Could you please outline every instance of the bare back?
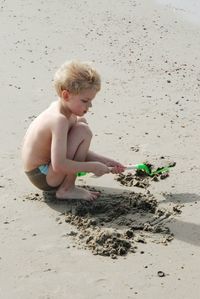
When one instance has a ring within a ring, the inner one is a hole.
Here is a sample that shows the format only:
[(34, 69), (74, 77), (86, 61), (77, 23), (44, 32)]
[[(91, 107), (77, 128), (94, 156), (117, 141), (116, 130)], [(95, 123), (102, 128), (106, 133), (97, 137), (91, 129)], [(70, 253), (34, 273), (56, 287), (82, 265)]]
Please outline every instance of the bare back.
[[(59, 109), (58, 101), (54, 102), (35, 119), (30, 125), (26, 133), (23, 141), (22, 152), (22, 159), (25, 171), (29, 171), (43, 164), (49, 164), (51, 160), (51, 151), (52, 131), (55, 121), (62, 115)], [(76, 116), (72, 114), (69, 119), (65, 117), (68, 124), (68, 129), (70, 129), (76, 122)], [(67, 137), (68, 131), (63, 134), (66, 134), (66, 143), (67, 141)]]

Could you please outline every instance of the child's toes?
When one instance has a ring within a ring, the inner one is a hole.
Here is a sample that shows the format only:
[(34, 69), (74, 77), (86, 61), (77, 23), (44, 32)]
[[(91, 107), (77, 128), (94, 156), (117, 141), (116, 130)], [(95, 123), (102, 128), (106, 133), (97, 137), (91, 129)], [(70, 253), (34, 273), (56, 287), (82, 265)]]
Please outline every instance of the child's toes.
[(91, 197), (92, 199), (90, 200), (95, 201), (99, 195), (94, 193), (94, 192), (91, 193)]
[(98, 197), (100, 194), (100, 192), (95, 191), (91, 191), (92, 194)]

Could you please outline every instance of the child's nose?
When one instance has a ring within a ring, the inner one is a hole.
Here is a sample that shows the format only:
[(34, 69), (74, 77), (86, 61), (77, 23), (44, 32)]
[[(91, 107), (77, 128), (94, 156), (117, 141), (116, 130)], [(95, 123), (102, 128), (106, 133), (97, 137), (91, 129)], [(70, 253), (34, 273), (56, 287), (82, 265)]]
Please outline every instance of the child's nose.
[(89, 105), (90, 109), (92, 107), (92, 103), (90, 101)]

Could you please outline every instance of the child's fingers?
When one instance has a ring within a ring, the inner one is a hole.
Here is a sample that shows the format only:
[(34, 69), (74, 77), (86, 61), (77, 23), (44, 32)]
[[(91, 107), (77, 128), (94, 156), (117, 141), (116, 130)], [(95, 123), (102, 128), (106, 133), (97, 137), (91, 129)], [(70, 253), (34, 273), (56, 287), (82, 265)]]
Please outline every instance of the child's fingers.
[(123, 165), (119, 163), (119, 164), (116, 165), (116, 167), (117, 167), (119, 171), (125, 171), (126, 167)]
[(111, 171), (113, 174), (117, 174), (120, 173), (124, 171), (124, 168), (123, 167), (115, 166), (116, 167), (112, 167)]
[[(125, 166), (121, 164), (116, 162), (114, 165), (113, 165), (110, 161), (107, 165), (111, 173), (116, 174), (124, 172), (126, 168)], [(111, 165), (108, 165), (109, 164)]]
[(121, 165), (123, 164), (118, 164), (117, 166), (116, 164), (116, 169), (119, 171), (124, 171), (125, 170), (125, 166)]

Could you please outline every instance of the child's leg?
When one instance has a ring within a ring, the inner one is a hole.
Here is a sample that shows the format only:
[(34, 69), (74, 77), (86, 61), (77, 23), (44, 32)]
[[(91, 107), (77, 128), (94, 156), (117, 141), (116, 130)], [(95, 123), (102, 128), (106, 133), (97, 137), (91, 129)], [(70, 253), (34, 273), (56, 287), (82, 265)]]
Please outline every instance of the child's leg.
[[(78, 123), (72, 127), (68, 135), (68, 141), (67, 158), (81, 162), (86, 160), (86, 158), (89, 148), (92, 136), (92, 134), (89, 128), (86, 124), (82, 123)], [(84, 189), (76, 187), (75, 186), (76, 175), (69, 174), (64, 179), (62, 176), (62, 179), (58, 184), (62, 182), (56, 193), (56, 197), (65, 199), (70, 198), (83, 198), (88, 200), (92, 200), (96, 198), (99, 193), (95, 192), (90, 192)], [(51, 178), (54, 177), (55, 179), (55, 173), (54, 175), (51, 165), (47, 177), (47, 181), (52, 185)], [(55, 181), (52, 183), (55, 184)], [(57, 175), (58, 181), (59, 179)]]
[[(82, 162), (85, 161), (87, 156), (90, 144), (92, 137), (92, 133), (87, 125), (83, 123), (79, 123), (73, 127), (72, 128), (69, 133), (68, 138), (68, 146), (67, 157), (70, 159)], [(56, 193), (57, 198), (65, 198), (63, 199), (72, 198), (81, 198), (89, 200), (94, 200), (100, 194), (97, 192), (90, 192), (82, 188), (79, 188), (75, 186), (76, 175), (71, 175), (71, 174), (67, 176), (66, 177)]]

